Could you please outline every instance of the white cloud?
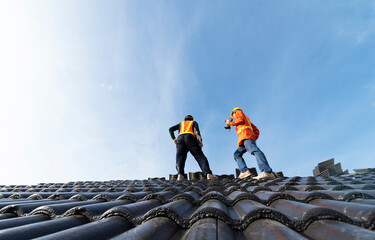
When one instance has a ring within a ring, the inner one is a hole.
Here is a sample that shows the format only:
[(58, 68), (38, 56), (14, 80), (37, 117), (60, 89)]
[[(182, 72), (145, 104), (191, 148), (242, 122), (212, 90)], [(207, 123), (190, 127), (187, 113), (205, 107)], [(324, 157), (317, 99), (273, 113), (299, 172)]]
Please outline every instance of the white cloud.
[[(148, 22), (149, 26), (137, 25), (138, 31), (133, 31), (136, 24), (135, 19), (127, 19), (121, 30), (116, 30), (115, 38), (103, 38), (99, 44), (107, 51), (100, 53), (91, 50), (96, 47), (95, 33), (82, 32), (78, 42), (72, 36), (77, 33), (73, 25), (60, 25), (57, 32), (58, 19), (53, 18), (42, 10), (37, 18), (30, 18), (31, 8), (20, 14), (18, 6), (12, 6), (13, 10), (1, 16), (0, 27), (6, 26), (5, 36), (9, 38), (2, 38), (0, 62), (6, 71), (1, 71), (0, 107), (3, 116), (0, 121), (2, 127), (0, 156), (3, 169), (15, 169), (3, 172), (0, 177), (0, 184), (34, 184), (40, 182), (63, 182), (75, 180), (138, 179), (156, 176), (167, 177), (169, 173), (175, 173), (175, 146), (169, 137), (168, 130), (177, 118), (176, 113), (183, 105), (181, 98), (190, 88), (183, 84), (183, 79), (190, 70), (183, 66), (184, 46), (188, 40), (184, 27), (175, 34), (178, 38), (172, 38), (167, 28), (163, 34), (154, 35), (151, 43), (137, 38), (146, 29), (159, 24), (153, 20)], [(30, 32), (30, 27), (43, 25), (48, 16), (48, 24)], [(11, 27), (7, 23), (8, 18), (14, 18), (18, 22)], [(145, 45), (149, 46), (147, 51), (141, 52)], [(80, 18), (73, 14), (71, 20)], [(61, 8), (61, 15), (68, 9)], [(47, 35), (45, 31), (57, 31)], [(91, 34), (89, 39), (85, 34)], [(24, 24), (27, 19), (29, 25)]]

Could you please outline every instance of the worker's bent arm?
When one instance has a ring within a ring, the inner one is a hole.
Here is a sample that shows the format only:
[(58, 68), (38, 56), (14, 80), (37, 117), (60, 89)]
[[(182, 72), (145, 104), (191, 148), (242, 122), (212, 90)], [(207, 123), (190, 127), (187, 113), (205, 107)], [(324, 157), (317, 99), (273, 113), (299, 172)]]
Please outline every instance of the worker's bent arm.
[(240, 111), (237, 111), (236, 113), (235, 120), (230, 123), (231, 126), (236, 126), (240, 125), (245, 124), (245, 114)]
[(170, 128), (169, 127), (169, 132), (172, 139), (173, 140), (177, 139), (176, 138), (174, 134), (174, 130), (175, 131), (180, 129), (180, 123), (179, 123), (175, 125)]
[(194, 133), (199, 141), (202, 142), (202, 138), (200, 132), (198, 123), (195, 121), (193, 127), (195, 129)]

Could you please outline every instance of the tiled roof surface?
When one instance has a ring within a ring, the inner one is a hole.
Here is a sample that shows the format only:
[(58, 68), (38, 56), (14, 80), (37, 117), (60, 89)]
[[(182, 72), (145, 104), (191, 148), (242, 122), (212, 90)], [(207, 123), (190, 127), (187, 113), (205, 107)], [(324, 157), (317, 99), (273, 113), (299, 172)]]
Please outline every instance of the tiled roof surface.
[(218, 181), (196, 180), (179, 181), (159, 179), (94, 182), (47, 183), (31, 186), (0, 186), (0, 239), (159, 239), (325, 239), (375, 239), (375, 173), (368, 173), (335, 177), (283, 177), (271, 180), (222, 179)]

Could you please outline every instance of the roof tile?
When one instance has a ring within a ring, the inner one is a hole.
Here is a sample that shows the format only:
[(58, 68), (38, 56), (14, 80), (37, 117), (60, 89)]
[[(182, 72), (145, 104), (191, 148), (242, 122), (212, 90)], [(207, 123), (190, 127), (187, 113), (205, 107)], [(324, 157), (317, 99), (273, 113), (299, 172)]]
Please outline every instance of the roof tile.
[(208, 181), (198, 176), (197, 179), (180, 181), (157, 178), (142, 180), (83, 181), (64, 183), (43, 183), (36, 185), (17, 185), (0, 186), (0, 239), (20, 239), (34, 237), (45, 239), (105, 239), (113, 237), (117, 239), (138, 236), (138, 239), (146, 238), (151, 239), (258, 239), (265, 235), (269, 239), (320, 239), (330, 236), (334, 238), (351, 239), (355, 236), (347, 230), (356, 231), (361, 237), (374, 238), (375, 206), (375, 173), (318, 177), (281, 177), (272, 180), (234, 179), (229, 176), (220, 176), (219, 181)]

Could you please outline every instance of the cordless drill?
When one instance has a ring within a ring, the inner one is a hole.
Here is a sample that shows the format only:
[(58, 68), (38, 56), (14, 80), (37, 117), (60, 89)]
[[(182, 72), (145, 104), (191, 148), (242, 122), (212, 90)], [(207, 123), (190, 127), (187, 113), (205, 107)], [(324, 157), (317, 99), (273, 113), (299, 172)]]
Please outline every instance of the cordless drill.
[(231, 118), (227, 118), (229, 119), (225, 120), (226, 124), (224, 127), (225, 129), (229, 129), (232, 127), (228, 124), (231, 124), (229, 123), (233, 121), (233, 119)]

